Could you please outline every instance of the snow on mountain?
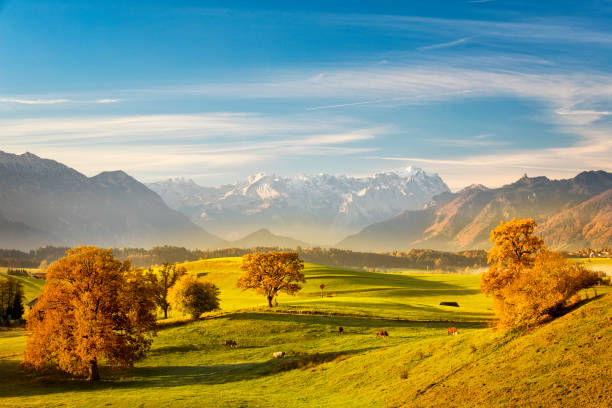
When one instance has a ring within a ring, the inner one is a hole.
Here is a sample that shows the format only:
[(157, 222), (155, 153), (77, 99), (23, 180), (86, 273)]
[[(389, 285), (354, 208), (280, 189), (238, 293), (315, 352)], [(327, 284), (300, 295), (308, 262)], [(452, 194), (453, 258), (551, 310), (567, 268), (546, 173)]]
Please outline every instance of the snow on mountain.
[(450, 190), (437, 174), (429, 174), (418, 168), (409, 167), (362, 178), (330, 175), (322, 173), (310, 176), (280, 177), (275, 175), (257, 174), (237, 183), (212, 187), (202, 187), (191, 180), (181, 179), (171, 179), (147, 185), (162, 197), (169, 206), (187, 215), (195, 222), (211, 231), (231, 239), (258, 228), (272, 228), (280, 233), (290, 235), (306, 241), (324, 244), (371, 224), (388, 218), (403, 210), (420, 209), (436, 195)]

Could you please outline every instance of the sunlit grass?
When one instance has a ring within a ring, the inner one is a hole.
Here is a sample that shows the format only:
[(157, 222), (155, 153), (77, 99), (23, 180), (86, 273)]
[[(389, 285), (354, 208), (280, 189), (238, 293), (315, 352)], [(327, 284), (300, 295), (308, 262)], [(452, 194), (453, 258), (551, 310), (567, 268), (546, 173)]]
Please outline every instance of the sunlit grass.
[[(305, 270), (307, 281), (299, 296), (280, 295), (278, 313), (269, 313), (265, 299), (252, 291), (243, 292), (234, 285), (240, 272), (240, 257), (184, 263), (188, 271), (210, 280), (221, 288), (223, 310), (196, 322), (183, 321), (176, 315), (159, 333), (147, 358), (129, 370), (102, 368), (102, 382), (94, 384), (55, 375), (37, 376), (24, 373), (18, 368), (25, 342), (24, 330), (0, 331), (0, 406), (115, 406), (298, 407), (447, 406), (477, 406), (512, 406), (527, 400), (532, 406), (610, 406), (610, 366), (606, 363), (610, 348), (612, 296), (596, 300), (526, 336), (502, 335), (486, 327), (491, 315), (491, 301), (479, 293), (479, 276), (381, 274), (310, 265)], [(441, 300), (459, 302), (460, 308), (439, 306)], [(223, 345), (225, 339), (235, 340), (239, 346), (233, 350)], [(458, 327), (459, 336), (447, 336), (448, 326)], [(374, 332), (387, 329), (390, 338), (377, 338)], [(271, 354), (277, 351), (286, 351), (285, 359), (274, 359)], [(320, 282), (326, 284), (324, 295), (321, 299)], [(339, 326), (344, 327), (345, 335), (336, 334)], [(599, 295), (609, 288), (597, 288)]]

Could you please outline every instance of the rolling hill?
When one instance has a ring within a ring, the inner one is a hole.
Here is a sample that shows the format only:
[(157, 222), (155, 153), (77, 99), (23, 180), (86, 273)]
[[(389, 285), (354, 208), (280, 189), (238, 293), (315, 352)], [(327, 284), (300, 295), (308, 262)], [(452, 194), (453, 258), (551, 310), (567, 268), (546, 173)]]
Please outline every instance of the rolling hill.
[[(134, 406), (287, 407), (348, 407), (363, 408), (382, 405), (390, 407), (471, 407), (475, 406), (608, 407), (612, 402), (611, 368), (608, 359), (612, 336), (612, 294), (607, 294), (591, 300), (564, 316), (526, 334), (502, 334), (488, 328), (490, 301), (477, 290), (478, 277), (455, 275), (424, 275), (420, 277), (350, 271), (309, 264), (306, 271), (308, 281), (300, 296), (281, 298), (281, 303), (291, 307), (273, 313), (257, 307), (266, 301), (252, 291), (242, 292), (234, 286), (240, 260), (233, 257), (186, 263), (189, 272), (211, 280), (221, 287), (224, 312), (196, 322), (175, 321), (160, 330), (147, 357), (132, 368), (120, 370), (102, 367), (103, 380), (94, 384), (54, 374), (36, 375), (24, 373), (19, 366), (25, 342), (25, 332), (21, 330), (0, 331), (0, 406)], [(461, 309), (438, 306), (440, 297), (457, 300), (463, 307), (474, 308), (475, 316), (464, 315)], [(335, 296), (320, 299), (318, 285), (323, 280), (335, 289)], [(458, 327), (459, 336), (447, 336), (447, 326)], [(387, 330), (390, 336), (384, 339), (374, 336), (379, 329)], [(286, 358), (274, 359), (271, 354), (279, 350), (286, 351)], [(235, 339), (237, 348), (223, 346), (224, 339)], [(325, 308), (329, 301), (336, 302), (334, 314)], [(344, 327), (345, 335), (337, 335), (338, 326)]]
[(537, 233), (544, 237), (552, 248), (565, 249), (593, 246), (610, 245), (610, 190), (612, 186), (612, 173), (601, 171), (582, 172), (572, 179), (560, 180), (551, 180), (545, 177), (530, 178), (526, 176), (511, 184), (495, 189), (474, 185), (455, 193), (446, 193), (435, 197), (424, 209), (413, 211), (404, 211), (388, 220), (368, 226), (360, 232), (339, 242), (336, 247), (358, 250), (404, 250), (417, 247), (445, 250), (457, 250), (489, 247), (489, 233), (500, 221), (514, 218), (534, 218), (539, 224)]

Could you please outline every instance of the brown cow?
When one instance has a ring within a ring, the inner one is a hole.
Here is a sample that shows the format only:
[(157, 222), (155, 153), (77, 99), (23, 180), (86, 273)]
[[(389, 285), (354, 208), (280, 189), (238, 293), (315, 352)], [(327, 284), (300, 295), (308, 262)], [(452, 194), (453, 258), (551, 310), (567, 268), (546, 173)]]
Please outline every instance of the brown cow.
[(449, 327), (447, 333), (448, 331), (448, 335), (457, 335), (458, 333), (458, 331), (456, 327)]
[(225, 340), (224, 345), (229, 347), (232, 348), (236, 348), (237, 346), (237, 342), (235, 340), (231, 340)]
[(344, 330), (342, 326), (341, 326), (339, 327), (338, 328), (338, 334), (340, 335), (344, 334)]
[(376, 336), (379, 337), (387, 337), (389, 336), (387, 331), (385, 330), (380, 330), (376, 332)]

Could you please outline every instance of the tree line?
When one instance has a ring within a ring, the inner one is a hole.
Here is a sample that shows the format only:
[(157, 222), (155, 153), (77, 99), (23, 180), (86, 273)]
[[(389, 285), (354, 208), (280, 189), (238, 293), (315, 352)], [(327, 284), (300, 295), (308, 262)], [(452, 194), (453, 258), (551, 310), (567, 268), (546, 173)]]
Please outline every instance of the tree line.
[[(330, 266), (365, 269), (380, 268), (407, 268), (454, 271), (467, 268), (477, 268), (486, 266), (487, 259), (486, 250), (469, 250), (457, 252), (448, 252), (426, 249), (414, 249), (407, 251), (383, 252), (359, 252), (348, 250), (332, 248), (304, 248), (298, 247), (296, 251), (304, 262), (321, 264)], [(166, 246), (158, 246), (150, 249), (136, 248), (116, 248), (112, 250), (114, 256), (121, 261), (130, 260), (135, 267), (147, 267), (151, 265), (158, 265), (179, 263), (190, 261), (223, 257), (241, 257), (248, 254), (284, 250), (276, 247), (232, 248), (205, 250), (190, 250), (184, 247)], [(48, 265), (64, 256), (69, 248), (63, 247), (42, 247), (35, 250), (25, 252), (14, 250), (0, 250), (0, 266), (38, 268), (45, 269)]]

